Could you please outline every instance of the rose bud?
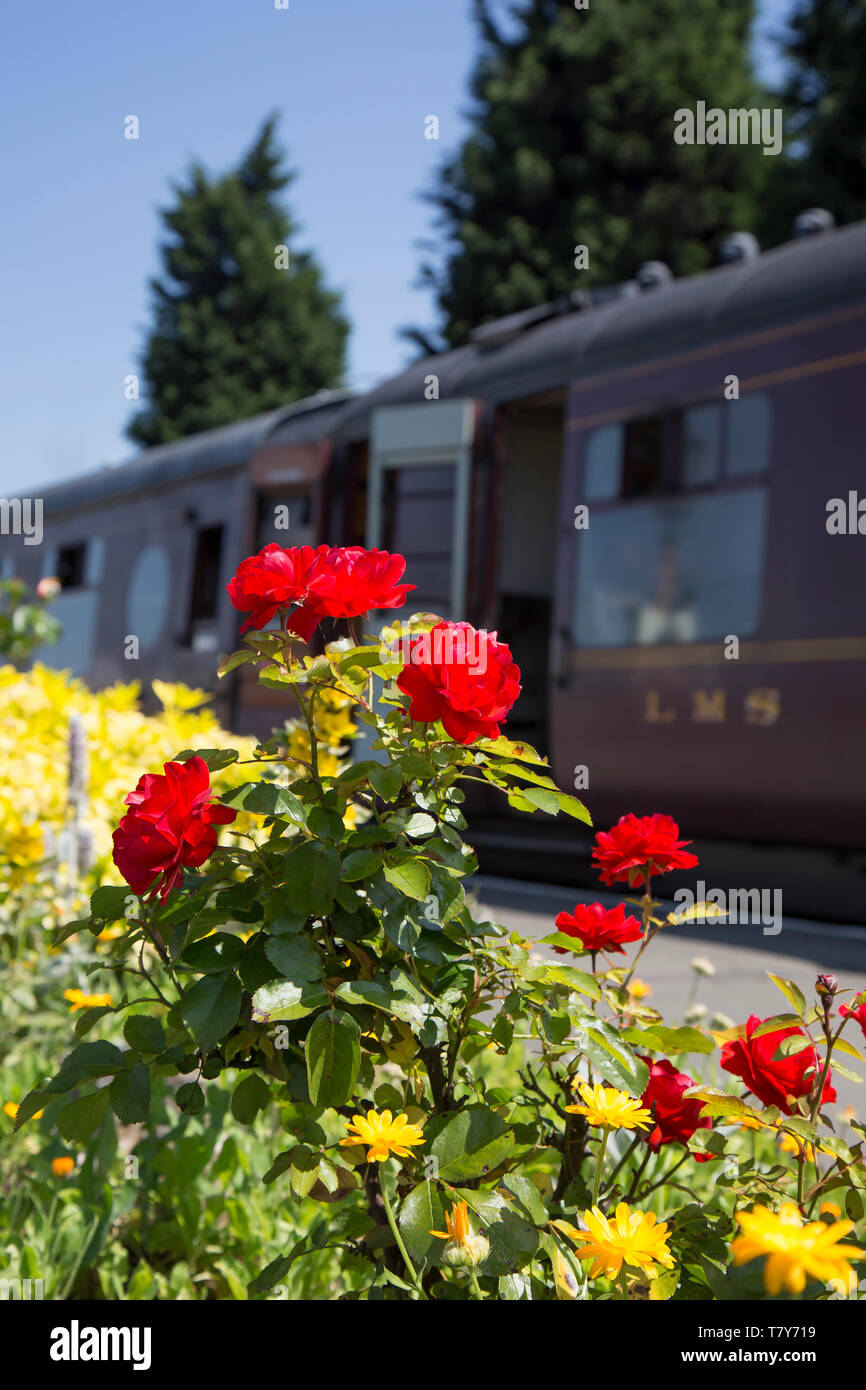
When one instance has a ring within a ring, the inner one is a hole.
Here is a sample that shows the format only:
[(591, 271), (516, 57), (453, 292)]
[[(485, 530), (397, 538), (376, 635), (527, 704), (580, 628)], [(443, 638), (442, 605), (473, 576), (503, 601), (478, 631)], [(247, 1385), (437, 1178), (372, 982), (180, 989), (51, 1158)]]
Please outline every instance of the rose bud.
[(816, 991), (822, 998), (834, 996), (838, 992), (839, 984), (838, 977), (833, 974), (819, 974), (816, 981)]

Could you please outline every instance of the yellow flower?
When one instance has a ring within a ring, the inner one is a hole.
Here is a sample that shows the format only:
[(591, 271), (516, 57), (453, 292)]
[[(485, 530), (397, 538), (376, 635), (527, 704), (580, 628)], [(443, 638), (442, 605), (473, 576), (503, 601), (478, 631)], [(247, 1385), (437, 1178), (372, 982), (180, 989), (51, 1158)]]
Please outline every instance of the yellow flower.
[[(798, 1139), (789, 1133), (782, 1133), (779, 1140), (781, 1151), (797, 1156), (803, 1151), (808, 1162), (813, 1163), (815, 1151), (812, 1144)], [(819, 1143), (818, 1148), (819, 1152), (832, 1155), (832, 1150)]]
[[(4, 1104), (2, 1111), (14, 1121), (17, 1117), (20, 1108), (19, 1104), (10, 1101)], [(43, 1115), (45, 1110), (40, 1110), (33, 1115), (32, 1119), (40, 1119)]]
[(93, 994), (87, 994), (79, 989), (67, 989), (63, 996), (70, 1004), (70, 1011), (73, 1012), (79, 1009), (95, 1007), (110, 1007), (113, 1001), (111, 995), (107, 993)]
[(840, 1205), (834, 1202), (828, 1201), (823, 1201), (819, 1208), (819, 1215), (826, 1214), (832, 1216), (835, 1220), (839, 1220), (842, 1216), (842, 1209)]
[(618, 1203), (614, 1219), (607, 1218), (597, 1206), (583, 1213), (590, 1240), (574, 1252), (581, 1259), (592, 1259), (591, 1278), (603, 1273), (613, 1280), (618, 1276), (623, 1264), (635, 1266), (652, 1278), (658, 1273), (657, 1264), (671, 1269), (675, 1263), (667, 1245), (667, 1222), (657, 1223), (654, 1213), (632, 1212), (626, 1202)]
[(627, 989), (630, 999), (635, 1001), (649, 996), (652, 992), (651, 986), (642, 980), (635, 978), (628, 984)]
[(74, 1158), (67, 1156), (53, 1158), (51, 1166), (53, 1174), (59, 1178), (68, 1176), (75, 1169), (75, 1163)]
[(348, 1130), (356, 1132), (339, 1141), (341, 1145), (354, 1146), (360, 1143), (368, 1146), (367, 1161), (386, 1161), (392, 1152), (401, 1157), (409, 1157), (410, 1147), (424, 1142), (422, 1132), (418, 1126), (409, 1123), (405, 1112), (393, 1117), (390, 1110), (385, 1110), (380, 1114), (372, 1110), (365, 1115), (358, 1115), (348, 1122)]
[(475, 1265), (483, 1262), (489, 1252), (489, 1243), (485, 1237), (474, 1233), (469, 1219), (467, 1203), (464, 1199), (455, 1204), (451, 1211), (445, 1214), (446, 1232), (431, 1230), (430, 1234), (449, 1243), (443, 1258), (448, 1264), (468, 1264)]
[(101, 942), (107, 942), (121, 937), (124, 933), (124, 929), (118, 926), (104, 927), (97, 936), (97, 940)]
[(802, 1292), (809, 1277), (824, 1283), (834, 1280), (846, 1280), (851, 1260), (861, 1257), (864, 1252), (856, 1247), (837, 1244), (854, 1227), (853, 1221), (845, 1220), (828, 1225), (819, 1221), (805, 1223), (795, 1203), (784, 1203), (776, 1214), (765, 1207), (756, 1207), (750, 1212), (737, 1212), (736, 1218), (743, 1232), (732, 1241), (734, 1264), (739, 1265), (761, 1256), (767, 1257), (764, 1272), (765, 1287), (772, 1297), (784, 1289), (795, 1295)]
[(578, 1083), (576, 1087), (585, 1104), (565, 1107), (568, 1113), (584, 1114), (590, 1124), (606, 1126), (611, 1129), (621, 1128), (627, 1130), (649, 1128), (652, 1120), (649, 1110), (642, 1107), (640, 1101), (632, 1098), (624, 1092), (598, 1084), (593, 1087), (586, 1083)]

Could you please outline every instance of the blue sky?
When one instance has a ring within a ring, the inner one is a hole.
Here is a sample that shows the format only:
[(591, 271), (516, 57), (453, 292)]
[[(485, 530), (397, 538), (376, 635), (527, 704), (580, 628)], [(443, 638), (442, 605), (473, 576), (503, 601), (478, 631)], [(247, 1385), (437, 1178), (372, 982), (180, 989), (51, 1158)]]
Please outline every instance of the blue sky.
[[(158, 208), (194, 156), (216, 172), (234, 163), (268, 110), (281, 111), (281, 136), (299, 176), (291, 191), (292, 209), (302, 228), (296, 244), (314, 249), (332, 285), (343, 292), (352, 326), (348, 383), (361, 389), (400, 369), (410, 352), (396, 332), (405, 322), (432, 323), (431, 296), (413, 287), (420, 255), (416, 243), (430, 234), (432, 210), (417, 196), (465, 130), (466, 84), (476, 47), (469, 0), (289, 0), (289, 10), (276, 10), (274, 0), (150, 0), (136, 5), (110, 0), (41, 0), (8, 8), (3, 23), (4, 70), (1, 83), (3, 225), (1, 495), (127, 457), (132, 451), (122, 432), (132, 407), (124, 398), (124, 378), (134, 370), (149, 317), (147, 279), (156, 269)], [(760, 36), (783, 19), (791, 0), (762, 0), (757, 52), (766, 72), (770, 49)], [(122, 123), (129, 113), (140, 118), (140, 140), (125, 140)], [(424, 139), (424, 118), (431, 113), (440, 117), (440, 141)]]

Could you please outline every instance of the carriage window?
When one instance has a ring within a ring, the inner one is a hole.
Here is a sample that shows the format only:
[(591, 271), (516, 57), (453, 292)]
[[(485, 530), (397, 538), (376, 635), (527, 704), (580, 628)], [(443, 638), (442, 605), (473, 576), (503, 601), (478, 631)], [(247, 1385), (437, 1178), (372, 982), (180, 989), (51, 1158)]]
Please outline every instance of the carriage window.
[(717, 478), (719, 465), (719, 443), (721, 419), (721, 407), (716, 403), (686, 410), (683, 415), (681, 482), (685, 487), (705, 485), (713, 482)]
[(770, 458), (771, 409), (768, 395), (755, 392), (727, 405), (727, 441), (725, 455), (725, 472), (730, 476), (744, 476), (762, 471), (768, 467)]
[(589, 528), (580, 534), (576, 600), (573, 621), (575, 642), (579, 647), (595, 647), (687, 643), (718, 639), (733, 631), (742, 637), (755, 631), (759, 622), (764, 563), (766, 488), (752, 488), (699, 495), (658, 498), (594, 512)]
[(622, 472), (622, 448), (623, 428), (620, 423), (594, 430), (587, 441), (584, 467), (584, 491), (587, 501), (613, 500), (620, 495)]
[(623, 455), (623, 472), (621, 496), (625, 498), (644, 496), (662, 491), (665, 484), (665, 460), (666, 446), (669, 440), (668, 417), (657, 415), (628, 421), (625, 427)]
[(196, 650), (213, 650), (217, 641), (216, 623), (218, 602), (220, 565), (223, 526), (213, 526), (199, 529), (196, 543), (189, 625), (189, 644)]
[(57, 576), (64, 591), (82, 588), (85, 582), (85, 574), (87, 549), (86, 542), (72, 545), (62, 546), (58, 549), (57, 567)]

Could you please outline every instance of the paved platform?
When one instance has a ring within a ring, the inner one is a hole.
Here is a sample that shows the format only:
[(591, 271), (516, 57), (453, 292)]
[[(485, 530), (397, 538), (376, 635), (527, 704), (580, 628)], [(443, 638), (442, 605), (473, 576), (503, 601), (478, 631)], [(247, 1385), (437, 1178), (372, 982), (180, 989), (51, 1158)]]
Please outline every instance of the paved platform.
[[(808, 1000), (813, 998), (816, 974), (829, 971), (838, 975), (841, 987), (855, 992), (866, 988), (866, 928), (836, 926), (784, 916), (779, 934), (765, 937), (760, 926), (713, 924), (666, 927), (648, 947), (637, 973), (651, 988), (650, 1002), (670, 1024), (681, 1023), (696, 979), (689, 963), (696, 956), (708, 958), (716, 968), (714, 976), (700, 979), (696, 1000), (708, 1007), (707, 1019), (718, 1011), (740, 1024), (752, 1013), (765, 1017), (788, 1010), (787, 1002), (768, 976), (768, 971), (796, 981)], [(610, 907), (622, 900), (622, 895), (603, 891), (591, 892), (479, 875), (471, 883), (488, 917), (535, 941), (555, 931), (554, 918), (560, 910), (572, 911), (577, 902), (601, 901)], [(852, 1104), (858, 1115), (866, 1115), (866, 1084), (859, 1085), (837, 1075), (838, 1109)], [(858, 1027), (851, 1025), (851, 1041), (866, 1053), (866, 1045)], [(844, 1061), (853, 1070), (860, 1068), (866, 1080), (866, 1065), (849, 1058)], [(726, 1084), (727, 1073), (718, 1072), (716, 1052), (716, 1075), (705, 1078)]]

